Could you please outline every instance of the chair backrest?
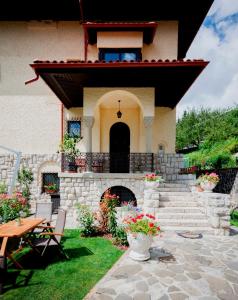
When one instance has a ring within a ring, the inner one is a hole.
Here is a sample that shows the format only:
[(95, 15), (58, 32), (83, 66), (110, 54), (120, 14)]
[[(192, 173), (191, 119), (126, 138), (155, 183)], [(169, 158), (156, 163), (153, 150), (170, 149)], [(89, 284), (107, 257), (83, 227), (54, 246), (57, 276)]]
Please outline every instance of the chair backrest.
[[(58, 209), (58, 214), (56, 222), (55, 231), (54, 229), (55, 233), (58, 233), (63, 234), (66, 220), (66, 211), (62, 209)], [(55, 237), (60, 244), (61, 236), (56, 235)]]
[(36, 203), (36, 212), (35, 216), (41, 218), (45, 218), (45, 221), (46, 223), (51, 222), (52, 218), (52, 202), (46, 203), (42, 203), (38, 202), (40, 203)]

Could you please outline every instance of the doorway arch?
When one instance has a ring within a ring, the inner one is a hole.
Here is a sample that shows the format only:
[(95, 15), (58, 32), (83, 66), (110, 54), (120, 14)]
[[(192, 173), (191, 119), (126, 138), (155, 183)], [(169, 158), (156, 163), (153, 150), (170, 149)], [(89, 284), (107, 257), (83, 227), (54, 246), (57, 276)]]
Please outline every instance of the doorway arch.
[(129, 169), (130, 143), (130, 130), (127, 124), (126, 124), (122, 122), (117, 122), (112, 125), (110, 129), (110, 172), (113, 173), (129, 173)]

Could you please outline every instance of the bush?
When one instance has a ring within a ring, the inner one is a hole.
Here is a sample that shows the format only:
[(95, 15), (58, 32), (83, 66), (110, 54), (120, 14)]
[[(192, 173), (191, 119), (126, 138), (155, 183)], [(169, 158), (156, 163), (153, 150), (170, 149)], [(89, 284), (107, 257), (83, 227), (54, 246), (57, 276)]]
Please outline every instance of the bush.
[(30, 189), (30, 185), (33, 181), (33, 174), (31, 170), (24, 167), (22, 167), (20, 171), (18, 173), (18, 182), (20, 183), (21, 187), (21, 191), (23, 196), (28, 200), (30, 199), (30, 194), (31, 196)]
[(7, 193), (7, 186), (4, 182), (0, 182), (0, 194), (4, 194)]
[(80, 227), (82, 236), (89, 237), (87, 236), (92, 236), (96, 234), (96, 228), (94, 224), (94, 216), (92, 212), (88, 206), (86, 205), (79, 204), (77, 205), (78, 213), (78, 220), (80, 223)]
[(114, 237), (113, 243), (116, 245), (128, 246), (129, 244), (128, 245), (127, 235), (125, 230), (122, 226), (118, 226), (116, 230), (115, 239)]
[(0, 216), (2, 220), (2, 222), (7, 222), (15, 219), (21, 216), (23, 217), (24, 216), (25, 217), (29, 215), (29, 206), (25, 197), (23, 197), (21, 193), (16, 193), (10, 196), (5, 194), (1, 194), (0, 197)]

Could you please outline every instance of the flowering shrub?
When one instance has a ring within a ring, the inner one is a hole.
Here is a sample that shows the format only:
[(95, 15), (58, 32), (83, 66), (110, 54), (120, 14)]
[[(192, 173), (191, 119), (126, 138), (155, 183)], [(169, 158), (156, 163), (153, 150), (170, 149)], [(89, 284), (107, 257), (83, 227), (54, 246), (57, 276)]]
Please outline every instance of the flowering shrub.
[(217, 174), (213, 172), (213, 173), (208, 174), (210, 173), (208, 173), (201, 175), (198, 177), (197, 181), (199, 184), (203, 182), (207, 182), (206, 181), (216, 184), (220, 181), (218, 180), (220, 180), (218, 175)]
[(142, 233), (147, 235), (151, 235), (153, 236), (158, 235), (160, 231), (160, 227), (158, 223), (153, 215), (141, 213), (135, 216), (128, 216), (124, 219), (123, 223), (125, 224), (125, 228), (126, 232), (131, 233)]
[(21, 195), (23, 194), (18, 192), (10, 196), (6, 194), (0, 194), (0, 216), (3, 222), (7, 222), (11, 220), (15, 219), (21, 216), (27, 216), (29, 213), (29, 206), (28, 202), (26, 198)]
[(92, 212), (88, 206), (87, 205), (83, 205), (79, 204), (76, 206), (78, 210), (78, 220), (80, 224), (81, 232), (82, 236), (92, 236), (96, 234), (96, 228), (94, 224), (94, 216)]
[(150, 174), (146, 174), (145, 177), (145, 181), (151, 181), (162, 182), (165, 180), (161, 177), (163, 176), (157, 175), (154, 173), (148, 173)]

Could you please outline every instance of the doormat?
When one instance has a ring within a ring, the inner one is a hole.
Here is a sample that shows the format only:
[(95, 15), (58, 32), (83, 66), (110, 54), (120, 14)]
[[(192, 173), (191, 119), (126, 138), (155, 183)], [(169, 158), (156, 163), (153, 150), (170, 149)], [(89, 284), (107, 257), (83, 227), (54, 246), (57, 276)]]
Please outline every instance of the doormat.
[(201, 239), (203, 237), (201, 233), (196, 233), (188, 231), (180, 233), (177, 233), (177, 235), (178, 235), (185, 238), (196, 239)]

